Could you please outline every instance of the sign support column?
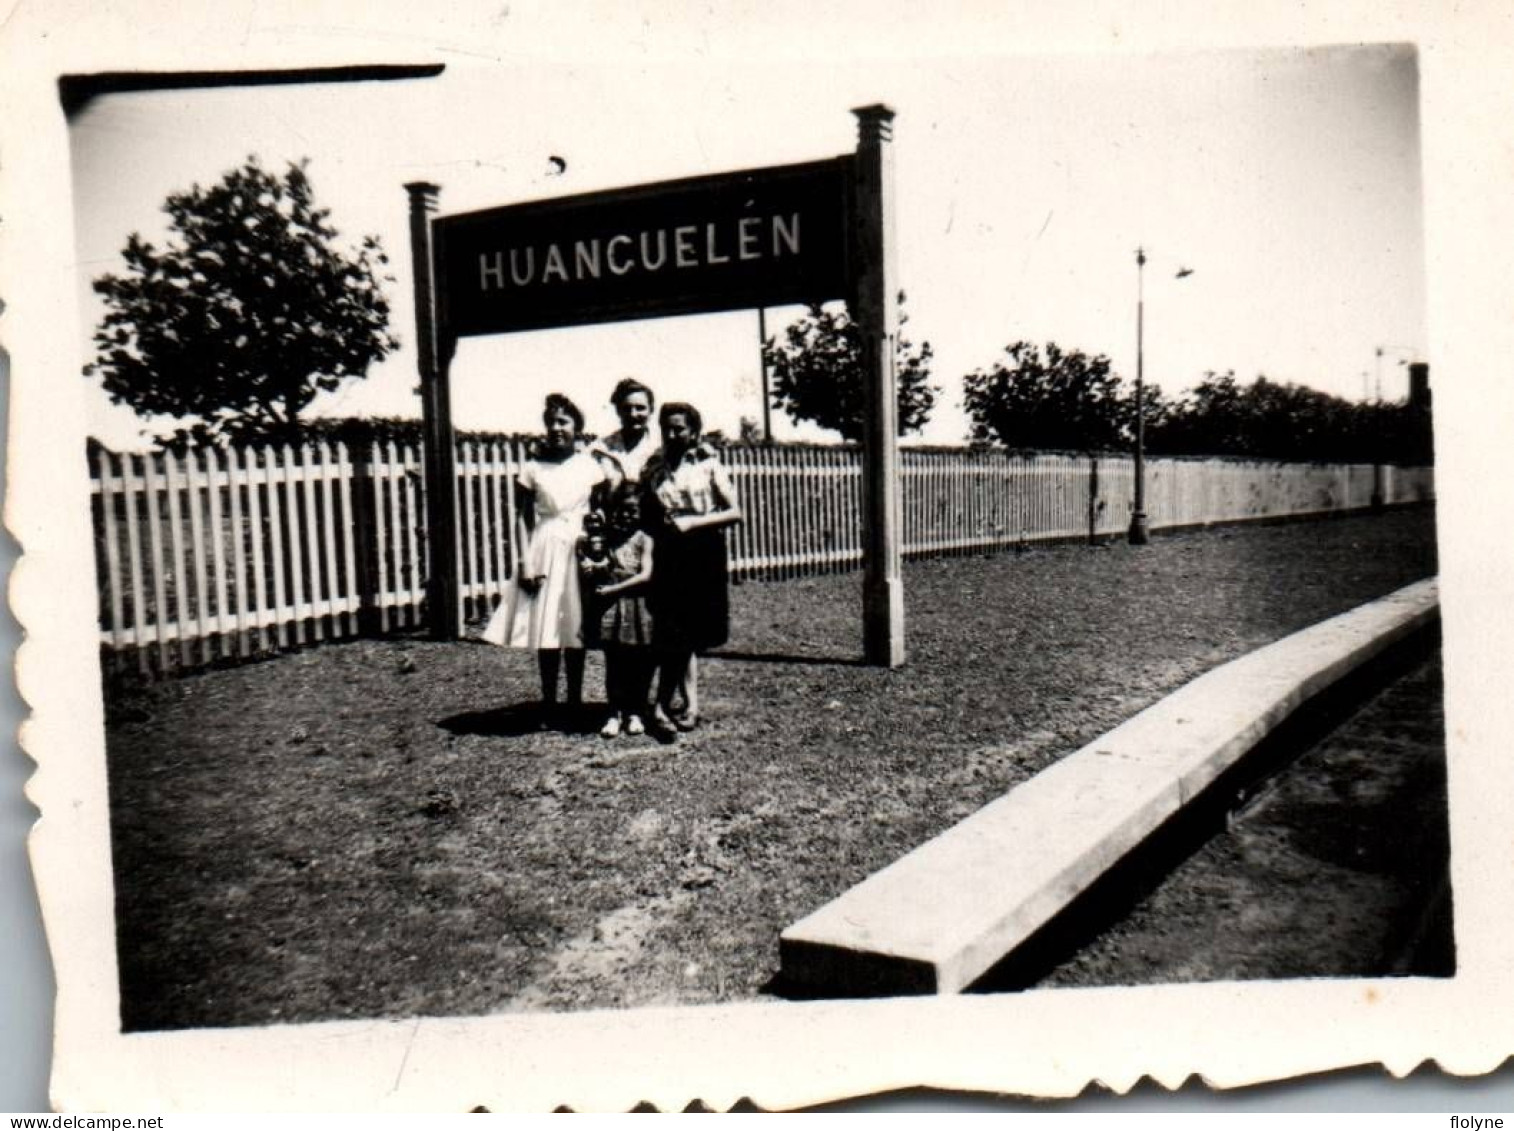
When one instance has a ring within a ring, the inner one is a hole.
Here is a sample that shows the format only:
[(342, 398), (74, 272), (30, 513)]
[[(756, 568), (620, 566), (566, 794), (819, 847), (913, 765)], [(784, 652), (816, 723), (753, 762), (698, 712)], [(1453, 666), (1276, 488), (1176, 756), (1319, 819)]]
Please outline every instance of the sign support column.
[(902, 518), (900, 462), (898, 449), (896, 356), (897, 318), (897, 282), (893, 241), (892, 109), (883, 104), (854, 109), (860, 127), (855, 168), (852, 281), (852, 318), (860, 330), (865, 413), (863, 460), (864, 652), (868, 664), (895, 668), (905, 660), (902, 566)]
[(425, 479), (426, 543), (427, 573), (425, 582), (428, 623), (432, 639), (447, 641), (459, 639), (462, 633), (456, 526), (456, 455), (450, 407), (449, 370), (452, 350), (450, 340), (444, 345), (445, 332), (437, 326), (431, 216), (437, 208), (439, 186), (422, 181), (404, 185), (409, 195), (412, 256), (416, 317), (418, 367), (423, 405), (423, 452)]

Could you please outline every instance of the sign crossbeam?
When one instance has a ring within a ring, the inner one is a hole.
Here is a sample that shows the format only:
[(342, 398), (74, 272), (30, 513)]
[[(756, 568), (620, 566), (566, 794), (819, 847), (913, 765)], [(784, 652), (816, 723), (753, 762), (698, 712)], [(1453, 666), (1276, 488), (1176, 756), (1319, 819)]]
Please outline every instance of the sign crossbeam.
[(850, 156), (811, 163), (712, 176), (510, 206), (443, 218), (436, 225), (445, 321), (456, 335), (465, 336), (749, 308), (757, 305), (822, 301), (845, 297), (848, 250), (845, 242)]

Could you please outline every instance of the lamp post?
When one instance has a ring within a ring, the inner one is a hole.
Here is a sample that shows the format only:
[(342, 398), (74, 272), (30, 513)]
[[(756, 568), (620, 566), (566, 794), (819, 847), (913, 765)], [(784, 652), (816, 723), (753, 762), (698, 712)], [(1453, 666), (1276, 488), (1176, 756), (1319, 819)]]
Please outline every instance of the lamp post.
[(1144, 503), (1144, 390), (1143, 367), (1144, 301), (1143, 283), (1146, 258), (1143, 248), (1138, 247), (1136, 258), (1138, 279), (1137, 334), (1136, 406), (1134, 468), (1134, 492), (1133, 509), (1128, 535), (1129, 545), (1146, 545), (1149, 540), (1149, 529)]
[[(1127, 539), (1131, 545), (1146, 545), (1149, 540), (1149, 529), (1145, 506), (1144, 427), (1144, 270), (1147, 258), (1143, 247), (1137, 247), (1136, 258), (1138, 282), (1137, 331), (1136, 406), (1134, 464), (1134, 493), (1132, 513)], [(1174, 278), (1181, 280), (1195, 273), (1191, 268), (1179, 266)]]
[(1380, 345), (1375, 348), (1375, 381), (1376, 385), (1375, 398), (1377, 403), (1381, 404), (1383, 400), (1382, 387), (1382, 361), (1385, 353), (1390, 352), (1401, 355), (1395, 363), (1400, 367), (1408, 365), (1411, 359), (1415, 357), (1417, 352), (1414, 347), (1393, 345)]

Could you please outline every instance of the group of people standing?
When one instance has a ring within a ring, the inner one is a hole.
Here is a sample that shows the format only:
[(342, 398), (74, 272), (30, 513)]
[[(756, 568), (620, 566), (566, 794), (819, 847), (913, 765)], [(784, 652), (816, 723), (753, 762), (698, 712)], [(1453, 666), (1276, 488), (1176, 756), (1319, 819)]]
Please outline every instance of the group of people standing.
[(607, 737), (650, 730), (664, 740), (695, 727), (699, 719), (697, 653), (724, 644), (730, 631), (725, 527), (742, 520), (737, 495), (715, 451), (704, 441), (701, 415), (692, 405), (674, 401), (657, 410), (653, 392), (643, 383), (628, 377), (617, 384), (611, 398), (621, 427), (593, 444), (584, 443), (584, 415), (570, 399), (554, 392), (545, 399), (543, 440), (519, 473), (516, 490), (527, 533), (516, 573), (483, 633), (486, 642), (537, 651), (545, 726), (557, 721), (559, 682), (565, 676), (565, 707), (573, 712), (582, 705), (585, 648), (603, 648), (609, 714), (600, 732)]

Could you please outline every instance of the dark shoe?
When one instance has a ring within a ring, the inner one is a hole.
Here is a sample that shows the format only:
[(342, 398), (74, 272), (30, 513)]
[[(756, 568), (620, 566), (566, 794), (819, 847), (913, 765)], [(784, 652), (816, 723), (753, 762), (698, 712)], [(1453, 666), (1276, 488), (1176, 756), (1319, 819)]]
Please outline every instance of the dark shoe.
[(537, 730), (547, 732), (561, 729), (562, 720), (560, 707), (554, 702), (543, 701), (537, 707)]
[(658, 709), (652, 713), (647, 722), (647, 732), (659, 742), (668, 743), (675, 741), (678, 733), (675, 725), (662, 710)]

